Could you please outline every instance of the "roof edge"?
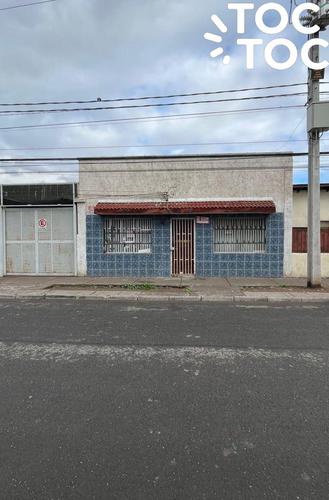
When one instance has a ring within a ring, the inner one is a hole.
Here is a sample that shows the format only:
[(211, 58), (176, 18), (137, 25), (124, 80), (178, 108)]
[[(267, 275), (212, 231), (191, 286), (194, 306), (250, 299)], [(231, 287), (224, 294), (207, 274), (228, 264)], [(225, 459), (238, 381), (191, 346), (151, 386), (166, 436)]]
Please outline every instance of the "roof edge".
[(290, 158), (296, 155), (294, 152), (273, 152), (269, 151), (260, 153), (259, 152), (239, 153), (232, 153), (210, 154), (198, 154), (164, 155), (144, 155), (126, 156), (84, 157), (77, 157), (77, 161), (88, 161), (107, 160), (111, 161), (120, 160), (156, 160), (185, 159), (200, 158), (198, 159), (233, 158), (276, 157), (285, 157)]
[(187, 214), (204, 215), (234, 213), (238, 214), (243, 213), (251, 213), (268, 214), (277, 212), (273, 200), (242, 200), (226, 201), (222, 201), (205, 202), (207, 201), (191, 202), (131, 202), (123, 203), (108, 202), (98, 203), (94, 208), (94, 213), (98, 215), (189, 215)]

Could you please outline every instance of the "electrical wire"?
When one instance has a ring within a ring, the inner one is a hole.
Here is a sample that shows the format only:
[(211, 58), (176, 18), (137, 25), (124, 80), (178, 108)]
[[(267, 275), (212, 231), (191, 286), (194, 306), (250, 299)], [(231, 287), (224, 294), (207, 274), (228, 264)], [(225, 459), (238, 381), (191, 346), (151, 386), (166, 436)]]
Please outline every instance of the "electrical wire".
[[(195, 92), (160, 95), (134, 97), (116, 98), (106, 98), (104, 99), (99, 97), (94, 99), (84, 100), (57, 100), (33, 102), (29, 101), (25, 102), (3, 103), (0, 103), (0, 107), (14, 106), (25, 106), (48, 105), (73, 104), (89, 104), (102, 102), (105, 103), (114, 102), (133, 101), (148, 100), (167, 99), (182, 97), (191, 97), (209, 95), (216, 95), (230, 93), (239, 93), (244, 92), (265, 90), (281, 88), (289, 88), (299, 86), (306, 86), (307, 82), (303, 83), (297, 83), (254, 87), (235, 89), (231, 89), (216, 91)], [(329, 84), (329, 80), (328, 82), (319, 82), (322, 84)], [(324, 91), (323, 93), (328, 93)]]
[[(291, 139), (293, 137), (300, 126), (305, 121), (306, 117), (303, 116), (299, 121), (298, 119), (298, 121), (292, 132), (289, 134), (288, 139)], [(278, 149), (279, 151), (281, 145), (280, 145)], [(307, 142), (307, 138), (305, 141)]]
[(26, 7), (43, 4), (48, 3), (56, 2), (58, 0), (42, 0), (38, 1), (29, 3), (5, 7), (0, 8), (0, 11), (12, 10), (14, 9)]
[[(117, 102), (128, 101), (151, 100), (184, 97), (191, 97), (207, 95), (212, 95), (230, 93), (236, 93), (253, 91), (266, 90), (280, 88), (287, 88), (299, 86), (306, 86), (307, 82), (303, 83), (298, 83), (275, 85), (234, 89), (201, 92), (181, 93), (163, 95), (143, 96), (139, 97), (117, 98), (106, 99), (100, 98), (85, 100), (65, 100), (61, 101), (55, 100), (51, 101), (31, 102), (0, 103), (0, 106), (25, 106), (48, 105), (71, 104), (89, 104), (101, 102)], [(329, 82), (321, 82), (324, 83), (329, 83)]]
[[(95, 146), (70, 146), (48, 147), (30, 147), (8, 148), (0, 148), (0, 151), (30, 151), (63, 150), (88, 149), (114, 149), (137, 148), (155, 148), (159, 147), (163, 148), (170, 147), (184, 147), (199, 146), (207, 147), (215, 145), (243, 145), (256, 144), (254, 145), (263, 144), (275, 144), (294, 143), (299, 142), (303, 143), (307, 142), (307, 139), (287, 139), (285, 140), (270, 140), (248, 141), (213, 142), (199, 143), (177, 143), (155, 144), (139, 144), (127, 145), (123, 144), (119, 145)], [(329, 141), (329, 137), (328, 139), (323, 139), (323, 142)]]
[(276, 98), (302, 96), (307, 95), (307, 92), (283, 94), (276, 94), (261, 96), (252, 96), (235, 98), (217, 99), (213, 99), (197, 101), (187, 101), (163, 103), (141, 104), (137, 105), (109, 106), (101, 106), (89, 108), (90, 107), (70, 108), (64, 108), (17, 110), (0, 111), (0, 115), (41, 114), (69, 112), (92, 111), (114, 110), (123, 109), (138, 109), (142, 108), (165, 107), (204, 104), (208, 104), (243, 101), (271, 99)]
[[(125, 163), (128, 160), (134, 160), (146, 162), (152, 162), (154, 159), (163, 160), (176, 158), (178, 163), (181, 161), (185, 162), (188, 158), (189, 162), (196, 161), (200, 161), (200, 158), (207, 159), (215, 159), (218, 161), (227, 161), (227, 159), (248, 159), (260, 157), (265, 158), (271, 158), (275, 156), (279, 158), (284, 157), (299, 157), (308, 156), (308, 152), (294, 152), (287, 151), (283, 152), (266, 152), (244, 153), (214, 153), (210, 154), (176, 155), (165, 156), (163, 155), (141, 156), (101, 157), (37, 157), (1, 158), (0, 163), (24, 162), (60, 162), (87, 161), (89, 160), (96, 161), (100, 164), (113, 160), (120, 160)], [(321, 151), (320, 154), (325, 156), (329, 155), (329, 151)]]
[(302, 105), (275, 106), (271, 107), (249, 108), (233, 110), (191, 113), (184, 113), (164, 115), (146, 116), (139, 117), (121, 118), (94, 120), (87, 120), (72, 122), (64, 122), (44, 124), (27, 125), (3, 127), (0, 127), (1, 131), (19, 130), (23, 129), (27, 130), (32, 129), (55, 128), (61, 128), (74, 127), (84, 125), (106, 125), (109, 123), (118, 123), (141, 122), (176, 120), (183, 119), (222, 116), (235, 114), (282, 110), (288, 110), (292, 109), (305, 108), (305, 106), (301, 104)]

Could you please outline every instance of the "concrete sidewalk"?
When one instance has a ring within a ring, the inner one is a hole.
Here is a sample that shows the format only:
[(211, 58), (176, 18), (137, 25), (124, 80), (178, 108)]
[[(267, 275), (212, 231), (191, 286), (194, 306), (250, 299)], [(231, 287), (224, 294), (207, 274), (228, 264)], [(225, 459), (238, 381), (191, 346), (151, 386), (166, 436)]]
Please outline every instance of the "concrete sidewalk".
[(76, 277), (64, 277), (8, 276), (0, 279), (0, 298), (58, 298), (130, 300), (141, 300), (150, 301), (154, 300), (187, 301), (249, 302), (329, 302), (329, 279), (323, 279), (322, 289), (311, 290), (306, 288), (306, 280), (297, 278), (195, 278), (165, 278), (135, 279)]

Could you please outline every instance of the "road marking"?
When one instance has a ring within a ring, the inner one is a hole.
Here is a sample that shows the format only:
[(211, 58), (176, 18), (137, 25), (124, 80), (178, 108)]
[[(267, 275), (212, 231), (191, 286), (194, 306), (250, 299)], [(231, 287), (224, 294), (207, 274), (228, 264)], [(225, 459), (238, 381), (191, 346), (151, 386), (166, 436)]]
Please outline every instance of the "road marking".
[(183, 368), (199, 367), (210, 363), (221, 364), (234, 363), (241, 360), (254, 360), (264, 362), (272, 360), (280, 360), (288, 362), (302, 362), (322, 368), (328, 365), (329, 357), (328, 351), (310, 351), (276, 350), (251, 348), (243, 349), (204, 347), (155, 347), (111, 346), (76, 344), (38, 344), (14, 342), (15, 343), (0, 342), (0, 360), (18, 360), (64, 362), (79, 362), (89, 358), (98, 358), (112, 363), (121, 362), (134, 362), (155, 361), (165, 363), (177, 363)]
[(248, 309), (270, 309), (268, 308), (275, 309), (319, 309), (320, 305), (306, 305), (302, 304), (288, 305), (275, 305), (271, 304), (265, 305), (241, 305), (237, 304), (235, 307), (239, 308)]
[(125, 312), (129, 312), (148, 311), (157, 311), (155, 312), (164, 311), (168, 311), (168, 308), (152, 307), (131, 306), (130, 306), (128, 306), (120, 308), (120, 311)]

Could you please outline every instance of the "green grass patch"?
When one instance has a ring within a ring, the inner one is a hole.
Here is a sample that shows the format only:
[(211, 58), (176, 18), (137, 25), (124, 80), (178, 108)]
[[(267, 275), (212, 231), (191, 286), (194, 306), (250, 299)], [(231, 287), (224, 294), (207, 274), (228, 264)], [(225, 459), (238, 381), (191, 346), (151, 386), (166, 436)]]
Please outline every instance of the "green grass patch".
[(156, 285), (149, 283), (145, 282), (147, 283), (133, 283), (123, 284), (119, 287), (126, 289), (131, 290), (154, 290), (156, 287)]

